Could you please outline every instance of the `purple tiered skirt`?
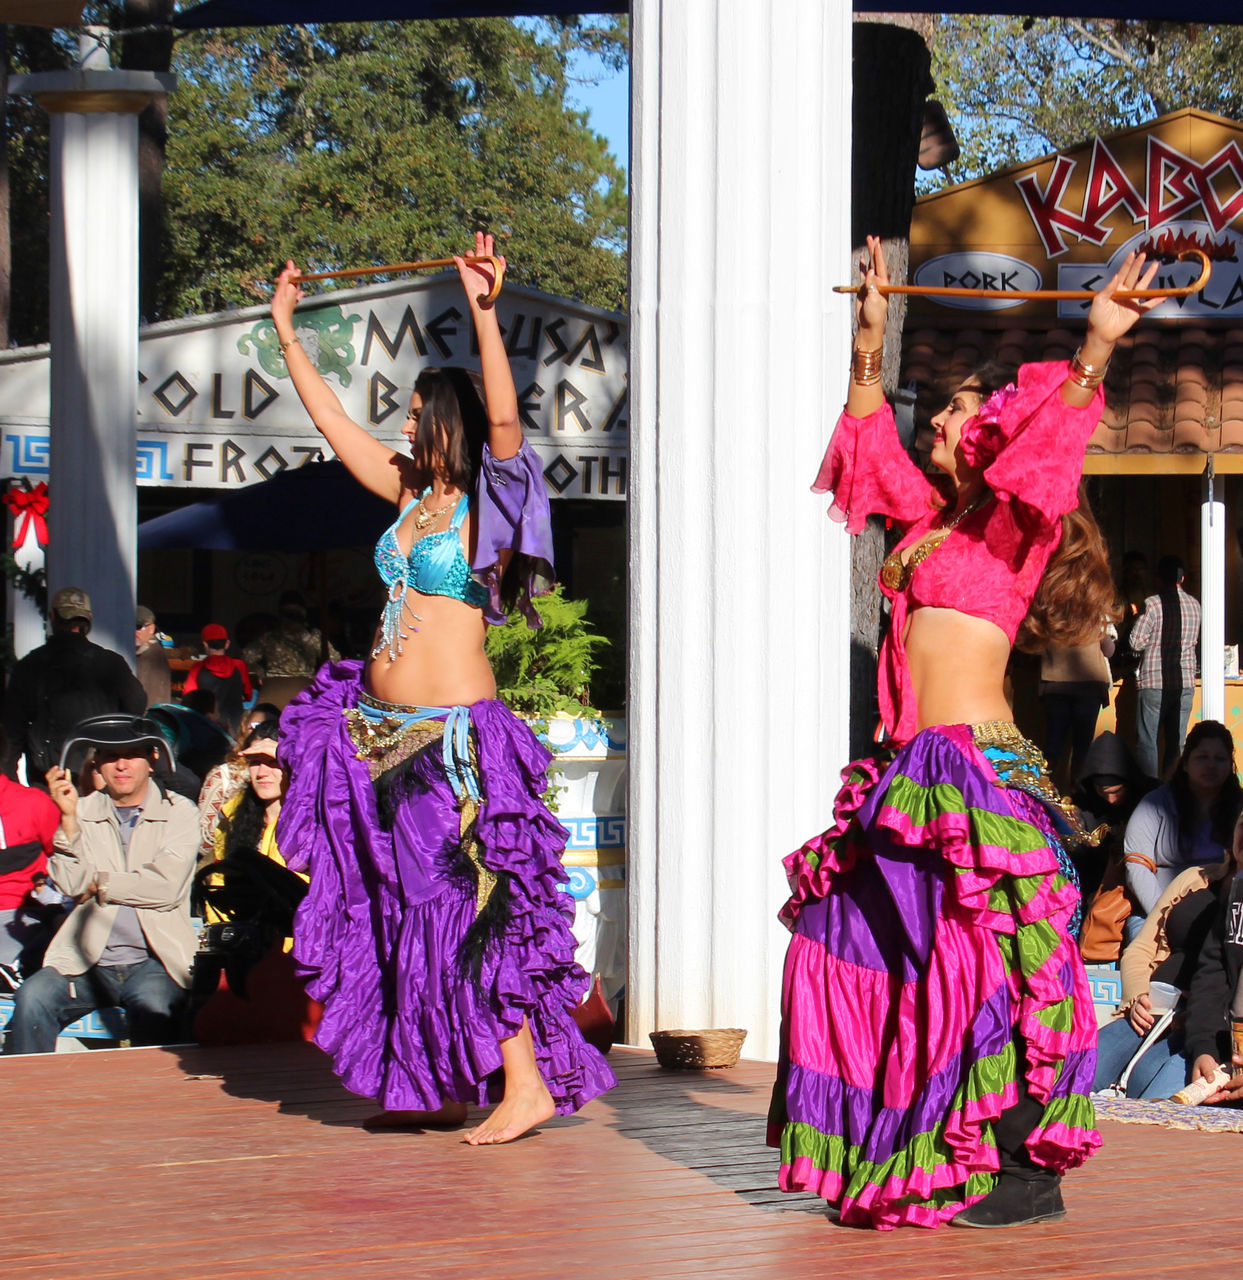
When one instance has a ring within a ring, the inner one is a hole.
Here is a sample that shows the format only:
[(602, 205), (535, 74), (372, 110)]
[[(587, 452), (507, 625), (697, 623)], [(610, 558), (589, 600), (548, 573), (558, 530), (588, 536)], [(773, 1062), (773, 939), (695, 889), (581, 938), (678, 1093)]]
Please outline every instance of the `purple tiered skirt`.
[(361, 663), (329, 663), (283, 713), (280, 755), (292, 777), (277, 829), (277, 842), (290, 868), (310, 873), (309, 890), (295, 918), (293, 955), (310, 995), (325, 1006), (315, 1039), (348, 1089), (378, 1100), (386, 1110), (435, 1109), (447, 1101), (487, 1104), (490, 1078), (502, 1068), (500, 1043), (529, 1023), (540, 1071), (560, 1114), (573, 1112), (617, 1083), (601, 1054), (585, 1043), (571, 1014), (587, 991), (588, 977), (574, 959), (573, 910), (560, 860), (566, 833), (542, 801), (550, 755), (526, 726), (496, 699), (468, 707), (482, 800), (474, 829), (479, 853), (487, 869), (508, 879), (509, 909), (498, 937), (485, 948), (477, 973), (464, 964), (461, 945), (476, 918), (476, 886), (454, 871), (461, 844), (460, 811), (438, 744), (411, 757), (390, 832), (381, 825), (372, 779), (349, 734), (345, 716), (361, 693)]

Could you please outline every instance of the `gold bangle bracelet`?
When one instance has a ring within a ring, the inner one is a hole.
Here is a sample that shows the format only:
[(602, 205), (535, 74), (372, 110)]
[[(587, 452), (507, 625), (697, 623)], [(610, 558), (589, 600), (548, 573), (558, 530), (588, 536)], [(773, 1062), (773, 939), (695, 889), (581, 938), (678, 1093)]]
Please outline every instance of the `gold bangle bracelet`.
[(296, 335), (290, 339), (279, 343), (279, 351), (282, 358), (285, 358), (289, 348), (295, 344), (300, 345), (300, 338)]
[(1105, 378), (1109, 363), (1108, 359), (1103, 365), (1092, 365), (1083, 360), (1080, 347), (1075, 352), (1071, 359), (1068, 372), (1068, 379), (1086, 390), (1094, 390)]
[(881, 382), (884, 346), (871, 350), (853, 349), (851, 363), (852, 378), (858, 385), (865, 386), (874, 385)]

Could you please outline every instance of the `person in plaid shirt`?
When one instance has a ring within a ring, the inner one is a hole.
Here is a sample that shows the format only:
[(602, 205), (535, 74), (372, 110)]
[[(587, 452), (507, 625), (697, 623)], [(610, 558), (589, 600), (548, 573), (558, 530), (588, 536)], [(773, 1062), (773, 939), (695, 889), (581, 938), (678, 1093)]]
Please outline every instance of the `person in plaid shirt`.
[[(1145, 608), (1130, 633), (1129, 645), (1142, 656), (1138, 670), (1137, 745), (1140, 766), (1150, 776), (1157, 777), (1167, 773), (1180, 753), (1190, 715), (1196, 679), (1196, 651), (1201, 625), (1201, 605), (1181, 587), (1186, 571), (1177, 556), (1166, 555), (1157, 564), (1160, 592), (1145, 599)], [(1163, 735), (1162, 763), (1158, 772), (1158, 731)]]

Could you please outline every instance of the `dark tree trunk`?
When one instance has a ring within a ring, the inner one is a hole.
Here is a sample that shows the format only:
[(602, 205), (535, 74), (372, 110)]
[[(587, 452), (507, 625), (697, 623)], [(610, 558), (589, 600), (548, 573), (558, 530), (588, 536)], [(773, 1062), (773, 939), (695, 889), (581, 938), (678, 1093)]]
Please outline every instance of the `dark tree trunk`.
[[(867, 233), (882, 236), (890, 278), (897, 283), (906, 281), (909, 259), (909, 232), (925, 100), (931, 91), (930, 56), (925, 41), (931, 15), (882, 15), (883, 21), (856, 20), (853, 30), (852, 164), (852, 235), (856, 276)], [(851, 585), (851, 683), (850, 736), (852, 757), (870, 751), (878, 717), (875, 689), (878, 649), (885, 621), (876, 577), (887, 548), (883, 522), (872, 518), (864, 532), (852, 540)], [(891, 397), (897, 388), (906, 298), (899, 294), (890, 299), (883, 371), (884, 392)]]
[[(158, 95), (139, 117), (139, 313), (145, 322), (159, 318), (158, 286), (162, 252), (164, 211), (162, 189), (167, 133), (167, 95)], [(123, 69), (165, 72), (170, 71), (174, 39), (171, 27), (127, 35), (123, 38), (120, 65)], [(132, 29), (170, 20), (174, 11), (174, 0), (125, 0), (123, 26)]]

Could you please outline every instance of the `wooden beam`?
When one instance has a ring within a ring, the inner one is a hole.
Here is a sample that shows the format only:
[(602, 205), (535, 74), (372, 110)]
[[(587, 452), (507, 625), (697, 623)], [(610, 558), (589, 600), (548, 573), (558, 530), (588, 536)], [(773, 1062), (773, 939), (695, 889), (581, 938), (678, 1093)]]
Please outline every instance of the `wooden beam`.
[[(1090, 453), (1085, 456), (1084, 475), (1203, 475), (1209, 454), (1201, 452), (1187, 453)], [(1243, 474), (1243, 452), (1218, 452), (1211, 455), (1214, 459), (1217, 474)]]

